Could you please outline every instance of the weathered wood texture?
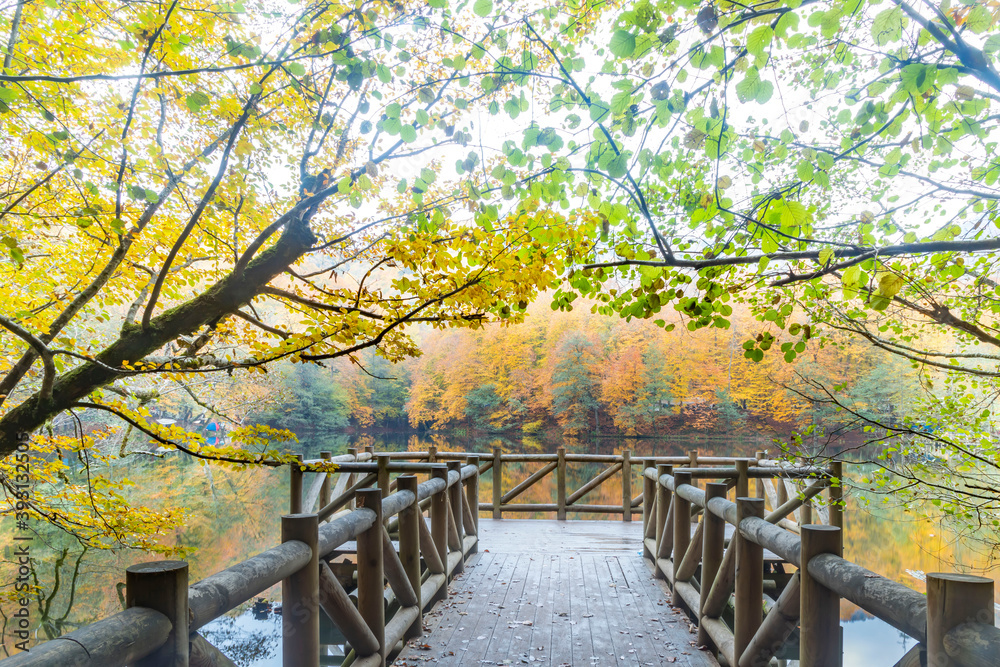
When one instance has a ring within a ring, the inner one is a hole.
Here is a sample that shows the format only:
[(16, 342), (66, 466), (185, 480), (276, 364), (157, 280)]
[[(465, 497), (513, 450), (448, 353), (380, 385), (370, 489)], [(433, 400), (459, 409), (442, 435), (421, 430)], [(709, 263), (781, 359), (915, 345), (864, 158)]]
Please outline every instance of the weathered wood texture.
[(562, 522), (557, 521), (480, 520), (483, 550), (468, 561), (465, 573), (453, 580), (449, 601), (437, 606), (423, 617), (427, 632), (420, 642), (409, 645), (397, 659), (396, 664), (422, 664), (429, 659), (436, 665), (518, 664), (561, 665), (620, 665), (673, 664), (691, 667), (718, 667), (712, 655), (691, 645), (695, 637), (687, 620), (668, 605), (666, 597), (652, 579), (640, 556), (641, 528), (637, 523), (586, 521)]

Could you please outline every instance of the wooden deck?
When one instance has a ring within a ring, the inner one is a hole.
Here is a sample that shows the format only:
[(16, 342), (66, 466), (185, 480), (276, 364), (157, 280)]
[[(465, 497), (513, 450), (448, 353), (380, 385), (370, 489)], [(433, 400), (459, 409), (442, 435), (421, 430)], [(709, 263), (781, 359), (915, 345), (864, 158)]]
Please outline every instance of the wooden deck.
[(602, 667), (613, 665), (637, 666), (671, 664), (695, 667), (719, 667), (712, 655), (696, 648), (696, 636), (685, 615), (668, 604), (668, 596), (641, 559), (641, 522), (598, 521), (480, 520), (480, 551), (450, 586), (451, 596), (424, 616), (425, 636), (409, 644), (394, 664), (415, 667), (419, 665), (534, 665)]

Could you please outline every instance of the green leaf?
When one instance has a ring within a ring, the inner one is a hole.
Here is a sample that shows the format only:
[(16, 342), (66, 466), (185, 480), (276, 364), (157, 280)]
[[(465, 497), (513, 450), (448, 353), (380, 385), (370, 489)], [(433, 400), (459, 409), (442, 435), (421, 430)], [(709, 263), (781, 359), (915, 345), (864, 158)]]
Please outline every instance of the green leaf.
[(821, 265), (827, 265), (834, 255), (834, 250), (828, 247), (820, 250), (818, 259)]
[(762, 104), (767, 102), (773, 94), (773, 84), (769, 81), (761, 80), (759, 72), (756, 67), (749, 67), (745, 78), (736, 85), (736, 89), (737, 95), (741, 101), (745, 102), (754, 100)]
[(747, 52), (753, 55), (758, 55), (763, 54), (764, 50), (770, 45), (773, 35), (773, 29), (768, 25), (763, 25), (753, 30), (747, 38)]
[(608, 164), (607, 169), (608, 175), (612, 178), (618, 179), (623, 177), (627, 172), (627, 160), (625, 154), (619, 154), (612, 159)]
[(392, 78), (392, 74), (389, 68), (383, 64), (378, 64), (376, 68), (376, 72), (377, 76), (382, 83), (389, 83)]
[(475, 14), (481, 17), (487, 17), (493, 12), (493, 4), (492, 0), (476, 0), (473, 6), (473, 10)]
[(797, 172), (798, 178), (802, 181), (809, 181), (813, 178), (814, 172), (814, 165), (808, 160), (802, 160), (797, 166)]
[(185, 100), (187, 107), (193, 112), (198, 112), (204, 106), (210, 103), (210, 99), (208, 95), (200, 91), (198, 91), (188, 95)]
[(878, 284), (879, 282), (878, 293), (882, 296), (891, 298), (896, 295), (901, 289), (904, 283), (903, 278), (895, 273), (887, 272), (878, 275)]
[(783, 205), (781, 211), (781, 221), (782, 225), (788, 227), (799, 226), (808, 221), (809, 217), (808, 213), (804, 205), (800, 202), (788, 200), (783, 200)]
[(600, 122), (606, 118), (610, 112), (609, 108), (601, 102), (594, 102), (590, 107), (589, 111), (591, 120), (596, 122)]
[(898, 41), (901, 37), (902, 31), (906, 24), (906, 18), (902, 10), (898, 6), (881, 11), (875, 18), (873, 22), (871, 31), (873, 37), (878, 45), (882, 46), (894, 41)]
[(993, 34), (984, 41), (983, 52), (987, 55), (992, 55), (998, 51), (1000, 51), (1000, 34)]
[(633, 55), (636, 45), (636, 40), (634, 35), (622, 30), (616, 30), (613, 34), (610, 41), (609, 48), (614, 55), (620, 58), (627, 58)]
[(975, 33), (981, 33), (990, 29), (993, 24), (993, 18), (989, 9), (983, 4), (977, 4), (970, 12), (965, 21), (965, 26)]
[(298, 77), (304, 76), (306, 71), (302, 63), (296, 62), (285, 64), (285, 69), (291, 74)]
[(416, 141), (417, 135), (416, 129), (412, 125), (408, 124), (406, 125), (402, 125), (400, 131), (400, 136), (403, 141), (407, 143), (411, 143)]

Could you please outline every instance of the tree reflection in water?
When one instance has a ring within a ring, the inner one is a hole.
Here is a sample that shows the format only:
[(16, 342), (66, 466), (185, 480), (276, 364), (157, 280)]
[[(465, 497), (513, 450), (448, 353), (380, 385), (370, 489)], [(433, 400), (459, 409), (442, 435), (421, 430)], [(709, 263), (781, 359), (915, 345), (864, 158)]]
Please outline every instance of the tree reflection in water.
[(268, 612), (256, 614), (253, 609), (248, 609), (236, 616), (223, 616), (205, 626), (200, 632), (208, 641), (219, 649), (240, 667), (267, 667), (280, 664), (281, 628), (281, 617)]
[[(282, 617), (280, 613), (281, 603), (273, 604), (259, 599), (235, 616), (224, 616), (210, 623), (200, 630), (205, 639), (218, 648), (239, 667), (278, 667), (282, 664), (281, 649), (281, 635)], [(321, 644), (320, 665), (341, 665), (345, 649), (342, 636), (324, 615), (321, 619), (321, 641), (335, 643)]]

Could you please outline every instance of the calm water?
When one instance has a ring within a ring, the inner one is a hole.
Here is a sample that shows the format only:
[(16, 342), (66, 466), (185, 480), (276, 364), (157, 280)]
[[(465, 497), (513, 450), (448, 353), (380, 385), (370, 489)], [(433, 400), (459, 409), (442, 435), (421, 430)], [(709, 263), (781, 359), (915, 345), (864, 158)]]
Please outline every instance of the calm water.
[[(192, 582), (278, 543), (278, 517), (288, 509), (288, 472), (268, 470), (232, 471), (175, 457), (151, 462), (130, 462), (128, 469), (110, 471), (116, 475), (127, 474), (136, 482), (134, 502), (189, 507), (188, 525), (163, 539), (166, 544), (193, 550), (189, 557)], [(41, 530), (32, 547), (40, 588), (37, 602), (32, 605), (32, 623), (38, 639), (63, 634), (122, 609), (116, 584), (124, 581), (124, 569), (131, 563), (155, 558), (143, 553), (84, 550), (69, 536)], [(924, 572), (953, 571), (984, 573), (1000, 580), (1000, 572), (988, 571), (989, 559), (974, 549), (956, 542), (945, 523), (915, 519), (900, 508), (885, 507), (862, 509), (854, 496), (845, 518), (845, 557), (922, 592)], [(243, 667), (267, 667), (280, 664), (280, 617), (265, 609), (248, 607), (208, 625), (202, 633)], [(912, 640), (845, 601), (841, 607), (846, 665), (891, 666), (914, 644)], [(721, 439), (678, 438), (659, 440), (590, 439), (564, 441), (569, 452), (611, 454), (629, 448), (634, 456), (679, 455), (697, 447), (703, 456), (751, 455), (759, 449), (775, 449), (766, 438), (724, 443)], [(510, 452), (544, 453), (554, 451), (556, 444), (532, 440), (486, 440), (394, 438), (362, 438), (350, 443), (346, 436), (315, 447), (299, 447), (309, 457), (317, 457), (321, 448), (343, 453), (348, 445), (374, 444), (379, 451), (425, 450), (430, 443), (442, 450), (489, 453), (495, 444)], [(613, 477), (580, 501), (589, 504), (621, 504), (621, 477)], [(518, 498), (517, 503), (554, 502), (554, 482), (551, 475)], [(604, 469), (601, 464), (570, 464), (567, 484), (570, 492)], [(538, 464), (509, 464), (505, 466), (505, 491), (536, 469)], [(3, 582), (11, 581), (11, 541), (4, 542)], [(488, 472), (481, 483), (482, 499), (490, 499), (492, 479)], [(280, 599), (280, 586), (263, 594), (268, 601)], [(642, 489), (637, 468), (632, 483), (633, 496)], [(0, 602), (5, 617), (14, 607), (5, 597)], [(336, 662), (340, 649), (330, 645), (330, 665)], [(581, 518), (609, 518), (592, 514)]]

